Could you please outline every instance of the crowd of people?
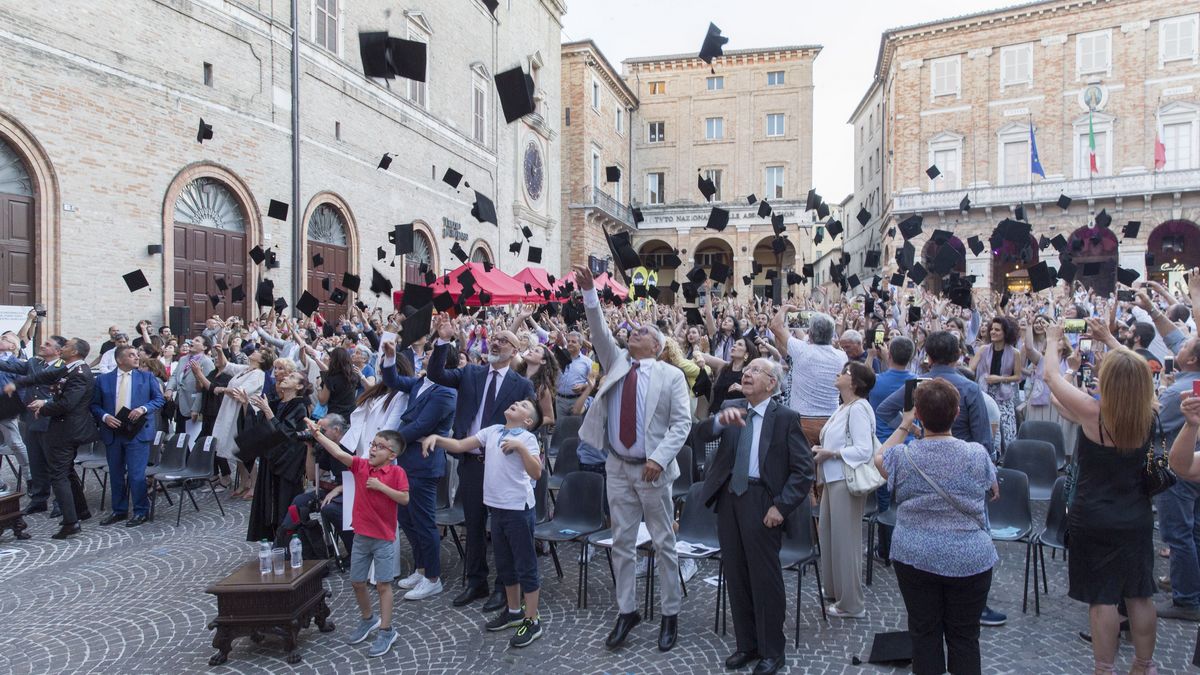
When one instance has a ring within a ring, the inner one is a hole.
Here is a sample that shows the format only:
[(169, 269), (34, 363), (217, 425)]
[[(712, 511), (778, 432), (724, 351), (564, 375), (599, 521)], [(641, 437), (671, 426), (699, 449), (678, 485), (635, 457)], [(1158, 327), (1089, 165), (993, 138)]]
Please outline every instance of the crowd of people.
[[(682, 588), (695, 564), (676, 555), (677, 506), (671, 488), (680, 472), (696, 471), (706, 505), (715, 509), (737, 645), (725, 666), (772, 674), (784, 665), (784, 587), (778, 554), (789, 517), (812, 513), (821, 553), (820, 569), (831, 617), (856, 621), (871, 612), (863, 595), (863, 512), (896, 510), (895, 523), (872, 554), (892, 564), (907, 611), (915, 673), (980, 672), (980, 626), (1002, 625), (1007, 618), (987, 605), (997, 554), (989, 528), (987, 502), (1000, 496), (997, 474), (1024, 421), (1048, 421), (1060, 426), (1068, 455), (1069, 597), (1087, 604), (1096, 673), (1114, 670), (1119, 636), (1127, 632), (1136, 651), (1131, 673), (1153, 673), (1156, 618), (1200, 621), (1200, 462), (1193, 461), (1200, 418), (1200, 345), (1191, 309), (1200, 305), (1200, 273), (1193, 269), (1185, 289), (1144, 281), (1106, 297), (1067, 281), (1041, 293), (982, 292), (949, 297), (879, 279), (855, 295), (805, 291), (781, 303), (734, 295), (706, 280), (688, 307), (600, 295), (587, 268), (574, 269), (575, 297), (544, 305), (508, 305), (429, 316), (411, 306), (390, 313), (360, 305), (329, 321), (266, 312), (253, 321), (214, 315), (197, 335), (181, 336), (143, 320), (130, 335), (114, 325), (96, 350), (84, 338), (44, 335), (29, 355), (41, 318), (33, 311), (22, 330), (0, 336), (0, 385), (22, 404), (0, 427), (28, 485), (25, 515), (53, 509), (59, 539), (78, 535), (91, 514), (72, 461), (80, 447), (99, 439), (107, 450), (113, 510), (98, 524), (140, 526), (150, 517), (146, 472), (150, 445), (159, 431), (210, 439), (216, 454), (213, 490), (251, 502), (247, 541), (276, 540), (299, 527), (298, 513), (318, 512), (339, 529), (361, 615), (347, 642), (372, 641), (370, 656), (387, 654), (397, 637), (391, 623), (394, 582), (412, 602), (444, 593), (436, 512), (440, 484), (449, 483), (465, 513), (465, 584), (450, 602), (459, 607), (483, 599), (488, 631), (513, 630), (509, 644), (521, 648), (541, 636), (534, 484), (548, 467), (547, 442), (562, 419), (582, 417), (577, 436), (580, 471), (603, 475), (618, 613), (606, 645), (618, 649), (641, 621), (636, 596), (639, 527), (650, 532), (662, 609), (657, 648), (667, 652), (677, 643)], [(1167, 460), (1179, 479), (1153, 498), (1170, 561), (1170, 577), (1155, 580), (1151, 470)], [(402, 531), (413, 562), (401, 579), (398, 533)], [(692, 467), (676, 460), (685, 444), (698, 454)], [(864, 493), (859, 482), (873, 470), (882, 484)], [(371, 580), (379, 595), (378, 617), (368, 591)], [(1152, 597), (1161, 586), (1171, 596), (1156, 606)], [(352, 507), (343, 480), (354, 480)]]

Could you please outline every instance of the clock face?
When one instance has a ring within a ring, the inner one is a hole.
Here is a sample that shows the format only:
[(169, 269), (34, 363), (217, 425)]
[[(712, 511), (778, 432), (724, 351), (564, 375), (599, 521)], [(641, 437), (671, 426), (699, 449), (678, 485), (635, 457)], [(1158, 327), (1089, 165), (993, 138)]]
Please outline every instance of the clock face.
[(530, 197), (534, 200), (539, 200), (542, 193), (544, 182), (544, 169), (542, 155), (535, 142), (531, 141), (526, 145), (523, 162), (525, 188)]

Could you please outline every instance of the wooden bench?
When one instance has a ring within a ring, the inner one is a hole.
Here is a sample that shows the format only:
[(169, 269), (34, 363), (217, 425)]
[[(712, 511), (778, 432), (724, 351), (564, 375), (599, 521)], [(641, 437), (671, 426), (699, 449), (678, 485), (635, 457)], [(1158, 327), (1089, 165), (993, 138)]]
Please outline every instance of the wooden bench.
[(0, 535), (10, 528), (18, 540), (30, 539), (30, 535), (24, 532), (27, 527), (22, 514), (19, 502), (24, 493), (19, 491), (0, 496)]
[(226, 663), (234, 638), (248, 636), (256, 643), (260, 643), (268, 633), (283, 638), (287, 649), (287, 663), (294, 664), (302, 660), (298, 651), (299, 631), (314, 621), (321, 633), (335, 630), (334, 623), (328, 619), (330, 611), (325, 599), (330, 595), (323, 585), (323, 574), (330, 560), (305, 560), (297, 571), (288, 567), (283, 575), (260, 575), (258, 561), (254, 560), (240, 567), (231, 574), (207, 588), (206, 592), (217, 596), (218, 615), (206, 627), (211, 630), (216, 629), (212, 645), (219, 652), (210, 658), (209, 665)]

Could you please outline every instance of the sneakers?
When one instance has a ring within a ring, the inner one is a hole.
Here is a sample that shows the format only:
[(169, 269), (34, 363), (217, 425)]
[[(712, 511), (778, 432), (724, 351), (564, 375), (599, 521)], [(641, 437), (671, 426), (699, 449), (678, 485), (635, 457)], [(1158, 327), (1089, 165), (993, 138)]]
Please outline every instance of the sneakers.
[(524, 621), (524, 609), (513, 611), (506, 608), (485, 624), (486, 630), (494, 632), (521, 626)]
[(398, 582), (399, 587), (406, 590), (411, 590), (417, 587), (421, 581), (425, 578), (423, 574), (419, 572), (415, 572), (408, 576)]
[[(443, 585), (441, 580), (435, 581), (431, 581), (423, 576), (414, 588), (404, 595), (404, 599), (412, 601), (421, 600), (440, 593), (443, 591)], [(408, 582), (408, 579), (403, 580)]]
[(515, 634), (510, 638), (509, 645), (514, 648), (521, 648), (527, 646), (542, 635), (542, 631), (540, 619), (532, 619), (524, 618), (521, 622)]
[(394, 629), (380, 630), (370, 648), (367, 656), (374, 657), (382, 656), (390, 651), (398, 636)]
[(1004, 625), (1007, 621), (1007, 616), (1004, 614), (985, 606), (980, 618), (980, 624), (983, 626), (995, 627)]
[(1200, 622), (1200, 608), (1194, 607), (1187, 607), (1176, 605), (1173, 600), (1167, 599), (1156, 604), (1156, 609), (1158, 618), (1173, 619), (1196, 622)]
[(856, 613), (851, 613), (840, 609), (836, 603), (827, 607), (827, 613), (832, 616), (840, 618), (853, 619), (866, 618), (866, 613), (865, 608)]
[(365, 640), (371, 632), (381, 625), (380, 619), (373, 615), (370, 619), (361, 619), (357, 627), (346, 640), (346, 644), (351, 645), (359, 644)]
[(681, 557), (679, 561), (681, 577), (685, 583), (689, 581), (694, 577), (698, 570), (698, 565), (695, 559)]

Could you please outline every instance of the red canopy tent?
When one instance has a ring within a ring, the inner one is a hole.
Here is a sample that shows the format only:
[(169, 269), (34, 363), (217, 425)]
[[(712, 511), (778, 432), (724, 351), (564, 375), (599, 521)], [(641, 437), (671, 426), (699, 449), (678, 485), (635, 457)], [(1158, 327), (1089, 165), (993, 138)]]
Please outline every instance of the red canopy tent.
[(545, 269), (538, 267), (527, 267), (512, 277), (522, 283), (529, 283), (535, 291), (550, 290), (554, 290), (554, 285), (550, 283), (548, 275)]
[[(490, 305), (501, 305), (534, 301), (534, 296), (525, 294), (524, 282), (517, 280), (495, 267), (486, 272), (482, 263), (469, 262), (450, 272), (449, 275), (450, 283), (445, 285), (445, 275), (441, 276), (430, 286), (435, 296), (448, 291), (457, 302), (462, 292), (462, 285), (459, 281), (459, 276), (468, 269), (474, 278), (474, 286), (476, 293), (466, 299), (466, 304), (472, 306), (480, 306), (479, 292), (483, 291), (491, 295)], [(402, 292), (395, 292), (395, 301), (399, 307), (403, 296)]]
[[(613, 294), (624, 300), (628, 297), (629, 291), (625, 286), (611, 276), (609, 273), (605, 272), (594, 278), (594, 283), (595, 287), (599, 293), (603, 293), (605, 287), (610, 288)], [(561, 288), (568, 281), (575, 285), (575, 278), (573, 274), (559, 279), (554, 286), (555, 291)]]

